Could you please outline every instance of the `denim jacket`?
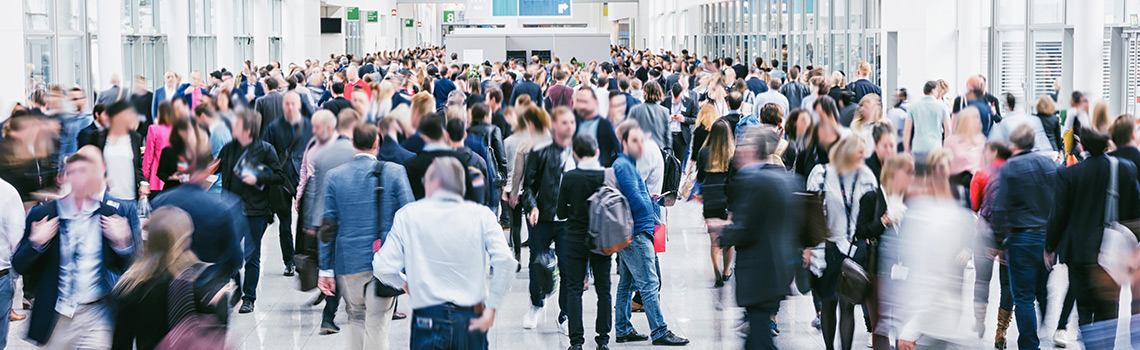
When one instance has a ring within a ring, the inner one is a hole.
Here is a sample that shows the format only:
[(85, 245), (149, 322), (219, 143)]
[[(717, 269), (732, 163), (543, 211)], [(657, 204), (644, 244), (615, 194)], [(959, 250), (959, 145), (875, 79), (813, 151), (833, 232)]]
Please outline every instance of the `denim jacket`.
[(644, 181), (642, 179), (633, 159), (624, 153), (619, 153), (613, 164), (613, 167), (619, 190), (628, 201), (634, 223), (633, 234), (642, 233), (653, 235), (656, 221), (658, 207), (653, 204)]

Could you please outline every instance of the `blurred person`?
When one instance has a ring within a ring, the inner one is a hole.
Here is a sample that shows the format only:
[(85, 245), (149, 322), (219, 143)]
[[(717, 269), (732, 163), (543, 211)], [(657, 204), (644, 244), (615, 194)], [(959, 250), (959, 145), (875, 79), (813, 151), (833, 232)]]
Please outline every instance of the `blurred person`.
[[(568, 108), (556, 108), (551, 118), (551, 143), (541, 146), (536, 146), (527, 157), (526, 173), (523, 177), (521, 197), (522, 212), (527, 214), (528, 231), (530, 235), (530, 294), (532, 307), (522, 323), (525, 329), (534, 329), (544, 312), (545, 300), (555, 286), (545, 286), (537, 267), (539, 257), (550, 253), (549, 248), (553, 242), (558, 252), (562, 250), (562, 241), (566, 233), (566, 218), (557, 215), (557, 204), (563, 173), (574, 168), (574, 163), (571, 146), (576, 126), (574, 115)], [(567, 294), (563, 292), (558, 295), (558, 312), (556, 322), (561, 330), (567, 329), (567, 318), (565, 307)], [(562, 290), (566, 289), (565, 280), (561, 280), (558, 289)]]
[(208, 98), (209, 94), (209, 91), (200, 71), (195, 70), (190, 73), (190, 82), (182, 88), (175, 94), (174, 98), (179, 99), (184, 101), (187, 108), (191, 110), (202, 102), (204, 98)]
[(965, 284), (963, 271), (968, 261), (968, 238), (972, 233), (972, 218), (966, 210), (957, 204), (950, 188), (950, 161), (946, 150), (939, 149), (931, 152), (925, 163), (915, 165), (921, 171), (908, 192), (907, 210), (900, 229), (901, 243), (898, 247), (899, 263), (891, 277), (898, 277), (898, 292), (900, 304), (895, 307), (908, 313), (899, 330), (897, 346), (898, 350), (929, 349), (955, 349), (978, 348), (968, 341), (959, 325), (965, 311), (961, 302)]
[(410, 130), (406, 130), (406, 133), (414, 133), (407, 137), (401, 144), (405, 149), (414, 153), (418, 153), (423, 149), (426, 142), (419, 130), (421, 122), (427, 116), (434, 112), (435, 101), (431, 94), (426, 92), (421, 92), (414, 95), (411, 100), (411, 117), (409, 126)]
[(92, 144), (101, 150), (107, 169), (107, 184), (109, 193), (115, 198), (134, 201), (139, 195), (144, 196), (149, 194), (149, 185), (143, 173), (141, 149), (143, 145), (143, 141), (134, 126), (137, 121), (137, 115), (129, 103), (121, 101), (107, 107), (105, 113), (109, 116), (110, 126), (92, 137)]
[(789, 171), (796, 171), (798, 164), (799, 154), (803, 152), (811, 140), (813, 129), (813, 121), (809, 110), (801, 108), (796, 108), (789, 113), (783, 128), (788, 145), (783, 155), (783, 163)]
[(621, 92), (617, 90), (610, 90), (608, 98), (606, 101), (608, 108), (605, 114), (607, 120), (614, 124), (614, 125), (619, 124), (626, 119), (627, 111), (631, 106), (627, 106), (627, 100)]
[(103, 178), (106, 169), (97, 151), (81, 151), (67, 159), (60, 181), (71, 188), (70, 194), (37, 206), (29, 213), (24, 234), (12, 258), (13, 269), (25, 278), (26, 283), (35, 286), (35, 299), (28, 327), (28, 341), (35, 345), (53, 349), (86, 348), (110, 349), (113, 335), (112, 311), (104, 300), (121, 275), (131, 264), (136, 248), (141, 245), (136, 211), (130, 201), (123, 202), (107, 192)]
[(489, 164), (483, 156), (485, 150), (476, 151), (473, 147), (479, 147), (486, 148), (486, 143), (477, 137), (468, 137), (466, 130), (466, 122), (461, 105), (448, 109), (460, 115), (459, 117), (450, 118), (445, 125), (448, 145), (458, 153), (461, 163), (469, 164), (468, 173), (469, 183), (472, 183), (468, 196), (478, 203), (486, 205), (494, 210), (497, 202), (492, 180), (493, 172), (488, 168)]
[(871, 94), (882, 96), (882, 92), (879, 86), (876, 85), (870, 81), (871, 75), (873, 74), (871, 64), (868, 62), (860, 62), (856, 71), (856, 80), (848, 84), (846, 88), (855, 94), (854, 101), (862, 101), (865, 96)]
[[(799, 107), (813, 111), (814, 102), (821, 96), (826, 95), (827, 90), (829, 89), (827, 81), (823, 76), (814, 76), (808, 80), (808, 87), (811, 94), (803, 98)], [(818, 115), (813, 117), (818, 119)]]
[(142, 170), (150, 189), (149, 199), (154, 199), (164, 188), (166, 179), (158, 176), (157, 171), (159, 166), (161, 153), (164, 149), (170, 145), (170, 139), (172, 128), (181, 118), (175, 114), (173, 107), (169, 102), (162, 102), (157, 109), (158, 113), (155, 123), (149, 126), (146, 133), (142, 164)]
[(978, 171), (972, 179), (970, 189), (972, 209), (978, 213), (978, 229), (974, 259), (975, 270), (974, 295), (974, 307), (975, 323), (973, 329), (980, 339), (985, 333), (985, 318), (990, 297), (990, 283), (993, 278), (994, 264), (997, 263), (999, 286), (999, 306), (997, 314), (997, 326), (995, 334), (995, 348), (1002, 349), (1006, 347), (1006, 333), (1012, 317), (1013, 303), (1010, 287), (1009, 272), (1004, 254), (995, 243), (992, 229), (994, 207), (1001, 185), (1000, 169), (1013, 154), (1007, 143), (999, 141), (987, 142), (984, 158), (988, 167)]
[(481, 137), (489, 146), (487, 150), (488, 156), (492, 159), (487, 159), (494, 169), (496, 177), (493, 181), (493, 187), (500, 188), (506, 183), (507, 165), (507, 161), (504, 148), (502, 132), (500, 128), (493, 124), (491, 108), (488, 104), (480, 102), (474, 104), (470, 109), (470, 125), (467, 130), (468, 133)]
[(74, 108), (69, 112), (58, 114), (61, 125), (61, 129), (59, 135), (59, 162), (62, 163), (66, 158), (77, 151), (82, 145), (78, 145), (77, 139), (81, 130), (92, 123), (94, 119), (91, 113), (86, 112), (86, 96), (83, 90), (78, 87), (73, 87), (68, 92), (68, 98)]
[(331, 86), (332, 99), (324, 102), (321, 106), (321, 108), (331, 111), (335, 115), (339, 115), (342, 110), (354, 108), (352, 102), (347, 99), (344, 94), (345, 85), (341, 82), (334, 82)]
[(741, 120), (745, 118), (745, 116), (741, 110), (743, 99), (741, 92), (733, 91), (726, 96), (725, 100), (728, 111), (721, 115), (720, 119), (724, 120), (729, 123), (733, 132), (732, 137), (735, 138), (738, 126)]
[(285, 92), (280, 89), (281, 81), (275, 76), (270, 76), (264, 79), (264, 84), (268, 92), (255, 100), (253, 109), (260, 114), (262, 118), (261, 123), (258, 127), (260, 132), (264, 132), (272, 122), (278, 119), (284, 118), (285, 113), (284, 106), (284, 98)]
[[(94, 135), (110, 126), (110, 118), (105, 114), (106, 106), (99, 104), (95, 104), (92, 109), (92, 115), (93, 119), (89, 125), (79, 131), (77, 135), (77, 147), (81, 148), (84, 146), (90, 145)], [(14, 117), (10, 117), (9, 120), (15, 119)], [(12, 114), (15, 116), (16, 112)]]
[(697, 173), (695, 180), (701, 183), (701, 190), (703, 197), (703, 216), (706, 222), (711, 245), (710, 253), (714, 275), (714, 286), (718, 288), (723, 286), (725, 281), (732, 275), (728, 271), (734, 252), (732, 246), (722, 249), (718, 244), (720, 232), (718, 227), (713, 224), (729, 219), (728, 208), (734, 197), (729, 189), (731, 180), (735, 174), (738, 167), (734, 166), (733, 159), (735, 148), (735, 141), (727, 121), (718, 119), (712, 126), (707, 142), (699, 151), (696, 164)]
[(896, 136), (900, 143), (897, 147), (901, 152), (902, 150), (901, 140), (903, 139), (903, 129), (909, 116), (908, 112), (909, 104), (907, 101), (908, 97), (908, 92), (906, 88), (901, 88), (895, 91), (894, 96), (894, 103), (885, 115), (885, 119), (889, 121), (896, 130), (897, 134)]
[(504, 112), (505, 108), (503, 105), (503, 91), (497, 86), (490, 86), (483, 91), (486, 97), (486, 103), (489, 107), (490, 119), (492, 124), (498, 127), (502, 138), (505, 139), (511, 136), (514, 130), (510, 124), (509, 120)]
[[(1018, 330), (1018, 348), (1023, 349), (1036, 349), (1040, 346), (1037, 334), (1037, 316), (1034, 301), (1039, 301), (1043, 310), (1046, 305), (1046, 283), (1048, 271), (1042, 257), (1046, 249), (1046, 226), (1049, 222), (1057, 175), (1056, 165), (1048, 158), (1032, 152), (1036, 136), (1031, 126), (1023, 125), (1011, 132), (1011, 150), (1014, 154), (999, 170), (1001, 182), (993, 215), (994, 239), (999, 249), (1004, 249), (1009, 271), (1014, 305), (1014, 316)], [(960, 114), (958, 118), (967, 117), (971, 113), (968, 107), (965, 114)]]
[[(400, 132), (400, 123), (396, 117), (390, 118), (382, 118), (378, 124), (378, 130), (382, 139), (379, 151), (377, 156), (379, 160), (394, 162), (398, 164), (404, 164), (408, 159), (413, 158), (415, 154), (400, 146), (398, 140)], [(392, 113), (399, 113), (397, 110)]]
[(664, 94), (660, 86), (655, 81), (651, 81), (645, 84), (645, 103), (639, 104), (630, 109), (628, 116), (629, 119), (636, 120), (642, 126), (643, 130), (649, 138), (662, 147), (670, 147), (672, 144), (672, 134), (669, 130), (669, 109), (659, 105), (664, 98)]
[[(413, 349), (427, 348), (442, 341), (467, 349), (488, 349), (486, 334), (494, 323), (496, 313), (502, 306), (513, 276), (509, 271), (518, 264), (511, 259), (504, 237), (493, 213), (484, 206), (464, 202), (464, 168), (457, 159), (442, 157), (433, 160), (424, 177), (425, 198), (407, 205), (396, 213), (386, 239), (373, 258), (373, 274), (381, 284), (408, 291), (413, 311), (410, 343)], [(439, 217), (452, 218), (445, 222), (435, 219)], [(488, 288), (488, 268), (491, 272)]]
[(1053, 150), (1057, 152), (1062, 152), (1065, 150), (1061, 131), (1061, 127), (1059, 117), (1057, 116), (1055, 102), (1047, 96), (1042, 96), (1038, 101), (1036, 105), (1036, 112), (1035, 116), (1039, 119), (1045, 131), (1046, 135)]
[(857, 135), (864, 138), (865, 141), (869, 143), (873, 140), (872, 135), (872, 131), (876, 125), (884, 123), (889, 124), (889, 120), (883, 120), (882, 103), (880, 96), (874, 93), (865, 95), (859, 102), (858, 107), (850, 125), (851, 130)]
[(712, 227), (723, 227), (716, 244), (728, 249), (732, 247), (739, 252), (736, 264), (740, 267), (737, 279), (737, 304), (745, 308), (750, 330), (744, 345), (744, 349), (776, 349), (771, 339), (773, 333), (767, 331), (779, 307), (779, 302), (791, 294), (790, 286), (799, 258), (795, 255), (797, 250), (798, 215), (792, 194), (799, 186), (798, 181), (781, 166), (767, 163), (768, 155), (776, 153), (780, 138), (775, 131), (763, 128), (753, 128), (741, 135), (740, 151), (734, 155), (735, 166), (739, 169), (731, 186), (733, 192), (754, 194), (734, 203), (732, 224), (726, 227), (721, 219), (713, 219)]
[(1103, 100), (1099, 100), (1093, 107), (1091, 117), (1091, 124), (1086, 127), (1102, 133), (1107, 133), (1112, 122), (1109, 118), (1108, 111), (1107, 102)]
[[(646, 186), (639, 173), (634, 160), (642, 157), (644, 136), (636, 121), (627, 121), (618, 127), (617, 133), (622, 143), (622, 151), (615, 161), (613, 167), (619, 190), (629, 202), (634, 223), (633, 242), (618, 253), (620, 277), (616, 295), (615, 314), (616, 339), (618, 343), (644, 341), (653, 338), (653, 345), (684, 345), (689, 343), (688, 339), (677, 336), (669, 330), (664, 321), (658, 299), (659, 279), (655, 269), (656, 256), (653, 252), (653, 238), (655, 219), (658, 208), (653, 204)], [(631, 295), (634, 289), (640, 292), (652, 333), (648, 336), (636, 332), (629, 320), (631, 311)]]
[[(752, 115), (759, 116), (762, 108), (769, 103), (773, 103), (781, 107), (784, 112), (790, 111), (790, 103), (787, 97), (782, 93), (779, 90), (782, 85), (782, 80), (774, 77), (769, 79), (769, 89), (765, 92), (758, 95), (754, 98), (753, 107), (750, 111)], [(781, 118), (787, 116), (781, 114)]]
[[(143, 245), (141, 253), (115, 286), (110, 297), (115, 301), (113, 348), (157, 349), (161, 346), (221, 345), (225, 343), (225, 332), (224, 315), (210, 315), (197, 308), (203, 306), (225, 312), (225, 308), (218, 308), (213, 306), (227, 301), (221, 298), (233, 289), (233, 284), (225, 286), (215, 294), (198, 295), (196, 289), (203, 280), (202, 271), (210, 266), (200, 261), (191, 250), (193, 226), (191, 217), (184, 211), (175, 207), (163, 207), (152, 212), (152, 220), (147, 224), (148, 238)], [(197, 337), (182, 337), (183, 343), (168, 337), (169, 332), (187, 329), (179, 327), (198, 327)]]
[(923, 90), (924, 96), (913, 102), (909, 103), (907, 120), (904, 129), (902, 139), (904, 150), (908, 153), (921, 155), (942, 147), (942, 141), (951, 136), (952, 132), (950, 115), (943, 102), (935, 97), (938, 89), (938, 83), (934, 81), (927, 81), (924, 85)]
[[(577, 128), (575, 135), (586, 135), (596, 140), (598, 144), (599, 154), (599, 160), (604, 167), (610, 167), (621, 150), (621, 144), (614, 130), (614, 124), (608, 119), (599, 114), (597, 95), (589, 94), (590, 90), (580, 89), (575, 94), (574, 111), (579, 119), (576, 124)], [(611, 112), (610, 116), (616, 115)]]
[(244, 238), (245, 266), (245, 275), (241, 285), (242, 289), (242, 303), (239, 313), (249, 313), (253, 311), (261, 267), (261, 241), (273, 213), (271, 206), (270, 189), (283, 183), (287, 174), (283, 173), (281, 163), (273, 146), (260, 138), (261, 114), (249, 109), (237, 112), (233, 132), (233, 141), (226, 145), (219, 153), (217, 170), (221, 175), (223, 189), (241, 198), (248, 231)]
[[(20, 196), (16, 188), (0, 178), (0, 251), (4, 252), (0, 256), (0, 296), (0, 333), (7, 334), (11, 321), (18, 321), (27, 317), (16, 313), (12, 306), (15, 295), (15, 275), (11, 273), (12, 263), (11, 258), (22, 238), (26, 224), (24, 208), (20, 200)], [(8, 336), (0, 340), (0, 348), (6, 348)]]
[(188, 180), (189, 162), (194, 155), (189, 153), (199, 148), (198, 142), (207, 140), (203, 135), (198, 135), (202, 131), (193, 120), (186, 118), (175, 121), (169, 139), (169, 145), (160, 151), (155, 172), (156, 178), (165, 180), (164, 190), (176, 188)]
[(517, 101), (519, 96), (526, 95), (530, 97), (531, 101), (541, 107), (543, 107), (543, 95), (542, 88), (537, 84), (534, 81), (535, 76), (540, 68), (536, 65), (531, 65), (527, 67), (521, 80), (515, 82), (511, 94), (510, 101)]
[[(951, 157), (951, 185), (957, 199), (962, 200), (968, 203), (968, 199), (961, 195), (963, 188), (968, 194), (970, 181), (974, 173), (981, 169), (985, 166), (982, 159), (983, 151), (985, 147), (986, 137), (982, 130), (982, 126), (976, 110), (968, 107), (961, 111), (955, 116), (953, 133), (945, 139), (943, 146), (949, 153)], [(1023, 150), (1032, 151), (1032, 144)]]
[(780, 87), (779, 92), (788, 99), (788, 108), (792, 109), (799, 108), (802, 104), (805, 97), (811, 95), (808, 85), (800, 81), (801, 71), (799, 65), (791, 67), (791, 68), (787, 74), (787, 82)]
[(128, 99), (130, 92), (120, 87), (121, 83), (121, 79), (117, 73), (112, 73), (109, 81), (111, 86), (106, 90), (99, 93), (97, 98), (96, 103), (100, 103), (108, 106), (120, 101), (125, 101)]
[(872, 324), (871, 347), (877, 350), (891, 350), (889, 337), (892, 330), (897, 330), (901, 324), (895, 325), (900, 318), (895, 316), (894, 306), (900, 296), (892, 293), (894, 285), (889, 269), (899, 262), (897, 253), (900, 242), (899, 228), (908, 208), (903, 200), (914, 175), (914, 159), (908, 154), (893, 154), (883, 161), (882, 174), (880, 178), (880, 185), (875, 191), (864, 194), (860, 200), (861, 211), (856, 226), (856, 238), (874, 243), (873, 248), (876, 253), (874, 259), (868, 261), (868, 275), (871, 279), (870, 293), (866, 304)]
[[(389, 327), (395, 308), (395, 296), (380, 296), (381, 283), (374, 280), (371, 253), (377, 242), (391, 244), (387, 239), (397, 211), (412, 200), (411, 189), (402, 166), (389, 162), (380, 162), (374, 158), (379, 146), (379, 138), (375, 127), (370, 124), (361, 124), (356, 127), (352, 141), (356, 154), (351, 161), (329, 171), (324, 182), (320, 255), (320, 288), (325, 295), (332, 296), (337, 289), (341, 289), (349, 319), (348, 323), (349, 349), (387, 349)], [(377, 186), (375, 191), (360, 190)]]
[(693, 99), (689, 97), (681, 84), (673, 84), (668, 98), (660, 103), (669, 110), (669, 120), (668, 125), (669, 131), (672, 137), (672, 144), (666, 146), (672, 148), (675, 157), (682, 162), (682, 167), (688, 157), (690, 144), (693, 140), (693, 126), (696, 122), (699, 109), (697, 102)]
[(345, 86), (344, 95), (350, 102), (355, 100), (354, 91), (363, 90), (366, 94), (366, 101), (370, 100), (373, 93), (371, 86), (361, 79), (359, 72), (359, 66), (355, 63), (351, 63), (345, 70)]
[(799, 153), (793, 164), (794, 171), (806, 179), (818, 164), (826, 164), (830, 162), (830, 150), (841, 138), (850, 133), (849, 130), (840, 126), (835, 118), (835, 102), (828, 96), (824, 95), (815, 101), (816, 114), (819, 118), (819, 122), (815, 124), (807, 135), (810, 135), (806, 146)]
[[(1018, 106), (1016, 97), (1011, 93), (1006, 92), (1003, 96), (1005, 100), (1006, 113), (1001, 123), (995, 125), (989, 137), (990, 140), (1003, 141), (1009, 141), (1009, 133), (1021, 125), (1028, 125), (1033, 129), (1035, 134), (1034, 151), (1039, 152), (1052, 159), (1056, 159), (1056, 154), (1053, 149), (1046, 132), (1041, 119), (1020, 111), (1016, 107)], [(1102, 131), (1107, 133), (1107, 127)]]
[[(471, 164), (462, 162), (463, 155), (452, 148), (449, 141), (446, 129), (446, 118), (442, 115), (433, 113), (427, 115), (420, 124), (420, 133), (426, 143), (423, 150), (404, 164), (414, 196), (419, 199), (425, 196), (423, 184), (423, 178), (426, 173), (426, 169), (435, 158), (450, 157), (458, 159), (465, 169)], [(471, 192), (471, 179), (465, 179), (469, 185), (465, 193), (465, 198), (480, 203), (485, 203), (481, 198), (476, 198), (477, 194)]]
[(550, 126), (549, 117), (543, 109), (534, 106), (514, 107), (523, 111), (516, 113), (519, 125), (516, 133), (503, 142), (508, 154), (508, 181), (504, 187), (503, 198), (511, 208), (510, 216), (511, 246), (517, 261), (521, 256), (521, 226), (523, 222), (522, 207), (518, 206), (522, 189), (522, 182), (526, 169), (527, 158), (535, 145), (550, 141), (550, 136), (547, 131)]
[(232, 125), (234, 117), (234, 112), (232, 102), (232, 88), (226, 86), (221, 89), (214, 99), (212, 108), (215, 112), (227, 126)]
[(283, 174), (284, 186), (274, 186), (269, 189), (271, 209), (279, 221), (278, 232), (284, 267), (283, 276), (292, 276), (296, 273), (293, 259), (294, 251), (292, 201), (296, 193), (305, 148), (313, 136), (311, 120), (302, 115), (302, 97), (293, 90), (285, 93), (283, 101), (284, 116), (270, 123), (262, 135), (262, 139), (270, 144), (276, 152)]
[(884, 165), (889, 158), (897, 153), (897, 144), (895, 137), (895, 132), (892, 124), (886, 123), (876, 123), (871, 128), (871, 139), (873, 142), (873, 153), (868, 156), (864, 163), (871, 171), (875, 176), (877, 180), (881, 180)]
[(985, 81), (981, 76), (975, 75), (967, 78), (967, 93), (963, 96), (955, 98), (952, 110), (952, 116), (957, 120), (957, 114), (969, 107), (974, 107), (978, 112), (980, 129), (982, 134), (988, 137), (992, 127), (1001, 121), (1000, 116), (995, 110), (996, 98), (992, 102), (987, 99), (988, 94), (985, 91)]
[(875, 176), (863, 163), (866, 152), (866, 144), (863, 138), (849, 135), (838, 140), (829, 152), (830, 163), (816, 165), (809, 175), (806, 182), (808, 191), (823, 191), (825, 211), (829, 213), (845, 213), (846, 215), (828, 215), (828, 237), (826, 243), (821, 243), (825, 251), (825, 269), (821, 275), (820, 288), (814, 291), (819, 293), (823, 303), (821, 319), (825, 344), (828, 350), (834, 349), (836, 328), (838, 323), (842, 350), (851, 350), (854, 327), (854, 305), (840, 300), (836, 294), (842, 263), (848, 257), (863, 266), (867, 266), (867, 248), (864, 242), (855, 239), (856, 225), (861, 209), (860, 199), (867, 193), (872, 192), (878, 187)]
[(698, 159), (700, 151), (705, 145), (714, 122), (719, 121), (720, 117), (715, 106), (708, 104), (703, 104), (698, 111), (692, 139), (692, 146), (694, 150), (689, 158), (688, 165), (684, 168), (691, 172), (695, 168), (693, 167)]
[(144, 76), (139, 75), (134, 78), (134, 90), (132, 94), (129, 98), (131, 103), (139, 114), (140, 123), (137, 131), (143, 133), (143, 137), (153, 122), (153, 112), (151, 105), (154, 99), (154, 94), (148, 88), (148, 82)]
[(543, 105), (550, 109), (563, 106), (567, 107), (572, 109), (575, 90), (567, 86), (567, 82), (570, 78), (570, 73), (563, 68), (556, 68), (552, 70), (551, 76), (554, 84), (546, 89), (546, 99)]
[(1087, 128), (1093, 126), (1090, 115), (1088, 98), (1080, 91), (1074, 90), (1071, 95), (1070, 100), (1070, 104), (1071, 108), (1060, 112), (1062, 113), (1061, 126), (1061, 133), (1064, 140), (1066, 154), (1080, 154), (1075, 150), (1079, 148), (1075, 139), (1078, 135), (1079, 131), (1082, 127)]
[(566, 218), (566, 233), (562, 239), (558, 261), (560, 276), (564, 282), (566, 297), (565, 308), (568, 318), (568, 331), (571, 345), (570, 350), (581, 350), (584, 338), (582, 307), (582, 295), (587, 282), (588, 272), (592, 272), (598, 300), (597, 305), (596, 334), (595, 340), (598, 349), (608, 349), (609, 337), (612, 321), (611, 266), (612, 260), (610, 256), (594, 253), (589, 235), (590, 207), (589, 198), (603, 186), (607, 173), (598, 161), (597, 145), (593, 139), (585, 135), (574, 136), (572, 144), (576, 167), (564, 174), (561, 182), (556, 210), (557, 216)]
[[(1109, 135), (1086, 128), (1081, 130), (1080, 141), (1089, 158), (1070, 167), (1059, 170), (1056, 175), (1056, 196), (1044, 244), (1046, 264), (1054, 263), (1059, 252), (1061, 261), (1068, 265), (1070, 290), (1075, 296), (1083, 346), (1090, 349), (1106, 349), (1114, 347), (1117, 324), (1119, 298), (1121, 286), (1133, 285), (1130, 311), (1132, 315), (1140, 314), (1140, 299), (1137, 295), (1136, 281), (1119, 281), (1100, 262), (1106, 227), (1112, 220), (1124, 222), (1140, 218), (1140, 204), (1136, 201), (1140, 194), (1136, 166), (1131, 160), (1136, 153), (1134, 142), (1135, 118), (1125, 117), (1115, 121), (1113, 139), (1124, 143), (1117, 152), (1110, 155), (1104, 153), (1109, 147)], [(1132, 346), (1140, 345), (1136, 330), (1137, 326), (1133, 322), (1130, 341)], [(1117, 184), (1111, 185), (1117, 192), (1110, 192), (1110, 185), (1105, 179), (1110, 178), (1110, 173), (1116, 173)], [(1109, 195), (1114, 197), (1116, 213), (1107, 213)]]

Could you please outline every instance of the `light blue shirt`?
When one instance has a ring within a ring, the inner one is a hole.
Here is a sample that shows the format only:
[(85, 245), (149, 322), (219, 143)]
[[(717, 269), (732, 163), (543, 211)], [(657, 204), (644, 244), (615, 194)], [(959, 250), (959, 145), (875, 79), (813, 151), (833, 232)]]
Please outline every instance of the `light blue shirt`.
[(597, 131), (600, 120), (600, 116), (595, 116), (594, 118), (582, 121), (578, 126), (579, 134), (584, 134), (589, 136), (597, 140)]
[[(219, 121), (209, 128), (210, 132), (209, 141), (213, 158), (217, 159), (220, 151), (222, 148), (233, 140), (231, 131), (223, 122)], [(219, 175), (216, 180), (209, 190), (210, 193), (221, 193), (222, 185), (222, 181)]]
[(74, 306), (95, 302), (104, 297), (107, 291), (102, 286), (100, 273), (102, 266), (102, 234), (100, 222), (101, 216), (97, 214), (102, 198), (97, 198), (81, 208), (76, 207), (74, 201), (68, 198), (57, 201), (60, 221), (59, 239), (60, 252), (59, 295), (55, 309), (62, 314), (69, 315), (65, 310), (70, 305), (73, 313)]

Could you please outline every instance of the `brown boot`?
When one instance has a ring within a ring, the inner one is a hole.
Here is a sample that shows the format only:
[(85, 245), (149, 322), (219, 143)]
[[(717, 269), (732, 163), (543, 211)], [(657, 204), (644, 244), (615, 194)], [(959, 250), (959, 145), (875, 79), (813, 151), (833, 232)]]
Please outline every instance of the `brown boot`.
[(998, 308), (998, 319), (996, 331), (994, 347), (999, 350), (1006, 349), (1007, 344), (1006, 341), (1006, 332), (1010, 324), (1012, 313), (1011, 311)]

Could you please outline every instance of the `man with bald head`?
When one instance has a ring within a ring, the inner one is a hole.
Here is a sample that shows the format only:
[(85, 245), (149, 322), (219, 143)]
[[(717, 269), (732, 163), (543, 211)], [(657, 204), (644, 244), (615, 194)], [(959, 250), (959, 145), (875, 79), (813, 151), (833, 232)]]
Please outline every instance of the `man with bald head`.
[(270, 189), (270, 206), (274, 213), (280, 221), (278, 228), (283, 260), (285, 265), (284, 276), (292, 276), (295, 271), (293, 260), (294, 251), (293, 247), (292, 224), (292, 201), (297, 192), (297, 185), (300, 180), (299, 170), (302, 166), (302, 162), (306, 147), (314, 135), (312, 123), (301, 115), (302, 104), (300, 95), (292, 90), (284, 94), (282, 108), (284, 112), (283, 118), (272, 121), (266, 129), (262, 139), (270, 144), (275, 149), (283, 171), (284, 184)]
[(344, 97), (350, 101), (354, 100), (353, 92), (357, 90), (362, 90), (366, 93), (368, 98), (371, 99), (372, 91), (371, 86), (359, 78), (359, 69), (357, 63), (353, 63), (345, 70), (347, 81), (345, 85)]
[[(310, 256), (314, 260), (318, 255), (318, 247), (315, 233), (320, 224), (324, 201), (325, 177), (329, 170), (351, 161), (355, 152), (350, 138), (339, 133), (338, 119), (330, 110), (319, 110), (312, 116), (312, 137), (305, 149), (300, 170), (300, 181), (297, 191), (298, 226), (304, 234), (298, 234), (296, 240), (297, 254)], [(339, 292), (325, 299), (325, 306), (322, 319), (321, 333), (330, 334), (339, 332), (339, 328), (334, 322), (336, 311), (339, 304)]]

